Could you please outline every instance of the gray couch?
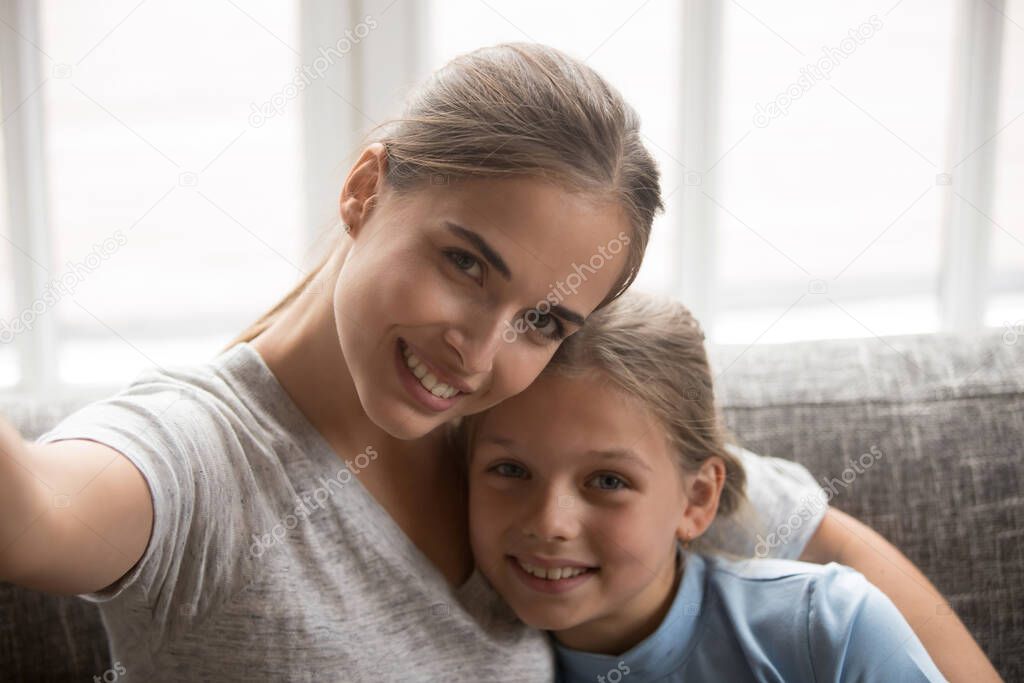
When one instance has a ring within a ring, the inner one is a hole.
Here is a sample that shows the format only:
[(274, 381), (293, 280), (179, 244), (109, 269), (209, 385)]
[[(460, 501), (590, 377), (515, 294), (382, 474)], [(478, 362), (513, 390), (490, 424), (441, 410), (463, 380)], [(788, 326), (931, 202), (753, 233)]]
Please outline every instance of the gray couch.
[[(914, 336), (751, 346), (721, 346), (710, 349), (720, 400), (730, 428), (750, 450), (800, 461), (831, 490), (831, 504), (865, 521), (901, 548), (945, 594), (1006, 681), (1024, 679), (1024, 337), (995, 331), (973, 340), (939, 336)], [(88, 680), (110, 668), (102, 625), (93, 606), (73, 598), (54, 598), (0, 583), (0, 678), (14, 680)], [(37, 435), (77, 404), (73, 402), (45, 404), (0, 402), (0, 410), (28, 436)], [(848, 472), (864, 453), (873, 453), (872, 463), (853, 477)]]

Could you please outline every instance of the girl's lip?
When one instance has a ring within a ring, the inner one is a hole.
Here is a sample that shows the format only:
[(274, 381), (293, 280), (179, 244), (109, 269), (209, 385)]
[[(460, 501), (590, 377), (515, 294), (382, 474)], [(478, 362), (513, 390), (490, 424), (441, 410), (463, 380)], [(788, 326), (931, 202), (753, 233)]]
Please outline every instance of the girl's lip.
[(448, 409), (463, 396), (461, 392), (447, 399), (438, 397), (426, 390), (406, 363), (405, 357), (402, 351), (402, 341), (396, 341), (395, 348), (395, 360), (400, 382), (418, 403), (434, 412), (442, 412)]
[(518, 560), (512, 556), (506, 556), (506, 560), (512, 571), (520, 581), (528, 587), (538, 592), (553, 594), (565, 593), (574, 589), (587, 581), (598, 571), (592, 568), (574, 577), (554, 580), (542, 579), (527, 572), (521, 567)]
[(546, 568), (569, 567), (588, 568), (592, 569), (597, 567), (593, 565), (569, 559), (555, 558), (548, 559), (526, 554), (520, 554), (511, 557), (517, 558), (525, 563)]

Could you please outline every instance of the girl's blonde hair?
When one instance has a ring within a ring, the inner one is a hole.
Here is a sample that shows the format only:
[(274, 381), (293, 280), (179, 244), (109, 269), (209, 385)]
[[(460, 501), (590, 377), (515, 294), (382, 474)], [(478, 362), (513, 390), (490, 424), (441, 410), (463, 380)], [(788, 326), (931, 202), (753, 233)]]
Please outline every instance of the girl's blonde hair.
[[(639, 115), (608, 82), (584, 63), (550, 47), (531, 43), (507, 43), (480, 49), (453, 59), (409, 95), (403, 115), (370, 131), (387, 150), (386, 182), (388, 189), (401, 194), (466, 179), (523, 176), (548, 179), (571, 191), (618, 202), (628, 217), (633, 229), (621, 276), (599, 308), (616, 299), (634, 281), (645, 251), (654, 215), (663, 209), (657, 165), (641, 140)], [(334, 242), (321, 261), (293, 290), (228, 345), (250, 341), (266, 329), (325, 269), (338, 243)]]
[[(724, 462), (726, 471), (725, 483), (719, 501), (718, 514), (724, 516), (734, 512), (745, 498), (745, 473), (739, 458), (725, 447), (737, 441), (726, 428), (715, 403), (711, 371), (704, 344), (705, 336), (698, 322), (684, 305), (670, 299), (631, 291), (588, 318), (582, 328), (564, 341), (542, 373), (572, 377), (596, 372), (651, 411), (663, 427), (683, 472), (694, 472), (709, 458), (717, 456)], [(467, 456), (484, 413), (463, 417), (452, 443)]]

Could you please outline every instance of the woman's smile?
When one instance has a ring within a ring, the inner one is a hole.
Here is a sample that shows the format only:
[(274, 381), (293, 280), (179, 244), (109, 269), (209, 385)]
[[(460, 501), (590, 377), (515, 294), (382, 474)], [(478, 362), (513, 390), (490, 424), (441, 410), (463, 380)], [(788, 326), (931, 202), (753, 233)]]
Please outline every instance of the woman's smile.
[(435, 412), (443, 412), (455, 404), (458, 400), (473, 390), (460, 380), (443, 375), (434, 365), (412, 350), (404, 340), (399, 338), (396, 344), (396, 365), (400, 381), (417, 403)]

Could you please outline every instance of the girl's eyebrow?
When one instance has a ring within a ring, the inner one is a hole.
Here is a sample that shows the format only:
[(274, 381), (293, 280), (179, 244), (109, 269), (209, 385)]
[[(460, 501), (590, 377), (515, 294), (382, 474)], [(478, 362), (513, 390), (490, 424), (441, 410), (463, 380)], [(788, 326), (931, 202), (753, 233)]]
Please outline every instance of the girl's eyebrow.
[(653, 474), (653, 471), (646, 461), (633, 450), (626, 448), (610, 448), (612, 449), (592, 450), (587, 453), (588, 456), (595, 456), (607, 459), (616, 459), (629, 461), (645, 469)]
[(479, 437), (478, 442), (487, 442), (510, 449), (515, 445), (515, 441), (510, 438), (498, 435), (488, 435)]
[[(474, 231), (446, 220), (445, 225), (450, 231), (475, 247), (481, 252), (487, 262), (499, 272), (506, 281), (512, 281), (512, 276), (510, 270), (501, 255), (480, 235)], [(565, 320), (578, 326), (582, 327), (585, 321), (584, 317), (560, 304), (550, 305), (550, 311)]]
[[(631, 462), (653, 474), (653, 471), (649, 464), (638, 454), (634, 450), (627, 448), (610, 448), (606, 449), (596, 449), (587, 451), (585, 455), (589, 457), (597, 457), (605, 459), (611, 459), (624, 460)], [(512, 450), (516, 443), (514, 439), (500, 435), (486, 435), (479, 438), (478, 443), (484, 442), (496, 445)]]

